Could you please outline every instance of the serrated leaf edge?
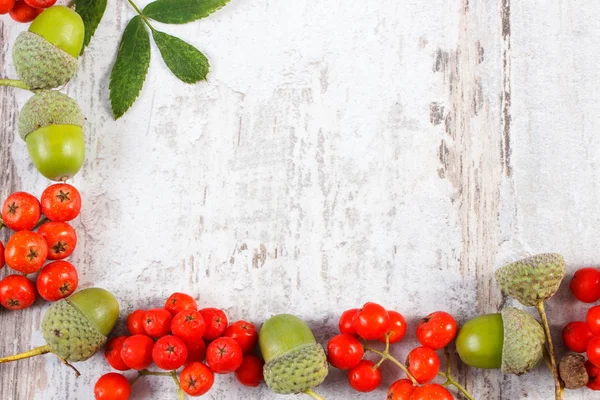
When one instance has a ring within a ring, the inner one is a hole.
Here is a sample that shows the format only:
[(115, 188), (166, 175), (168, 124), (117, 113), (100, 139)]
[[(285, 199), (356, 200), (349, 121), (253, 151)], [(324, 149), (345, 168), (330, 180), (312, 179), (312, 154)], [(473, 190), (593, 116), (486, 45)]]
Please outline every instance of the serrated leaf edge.
[[(118, 59), (119, 53), (123, 45), (123, 39), (122, 37), (117, 55), (117, 59), (116, 59), (112, 69), (110, 78), (109, 87), (109, 97), (111, 104), (111, 111), (112, 109), (114, 119), (116, 120), (122, 117), (133, 105), (139, 97), (145, 83), (148, 73), (151, 60), (151, 51), (150, 56), (146, 68), (144, 72), (141, 84), (140, 89), (132, 101), (122, 113), (117, 115), (114, 109), (112, 95), (113, 71)], [(138, 18), (143, 22), (143, 18), (140, 14), (131, 19), (128, 24), (129, 25), (133, 19)], [(145, 26), (144, 25), (144, 30), (148, 33)], [(126, 28), (123, 34), (125, 34)]]
[(205, 18), (209, 16), (223, 8), (228, 4), (229, 4), (231, 0), (224, 0), (224, 3), (219, 6), (208, 13), (209, 14), (202, 15), (195, 19), (183, 22), (168, 22), (157, 20), (153, 18), (149, 15), (146, 15), (146, 8), (156, 2), (156, 1), (150, 3), (146, 5), (142, 11), (142, 15), (143, 14), (148, 18), (158, 22), (173, 25), (182, 25), (197, 21), (201, 19)]
[[(153, 39), (161, 55), (163, 62), (174, 76), (182, 82), (188, 84), (193, 85), (199, 82), (203, 81), (207, 81), (207, 77), (210, 71), (210, 63), (208, 57), (201, 51), (190, 43), (180, 38), (158, 30), (153, 30), (152, 33)], [(163, 34), (169, 36), (170, 36), (183, 42), (197, 50), (205, 58), (207, 65), (207, 71), (204, 77), (195, 81), (186, 81), (182, 79), (174, 73), (164, 59), (163, 49), (156, 43), (155, 33)]]
[[(108, 0), (104, 0), (104, 6), (103, 8), (97, 24), (89, 29), (89, 39), (87, 36), (88, 26), (82, 16), (82, 18), (86, 30), (86, 34), (84, 36), (84, 40), (82, 48), (80, 54), (83, 54), (85, 50), (90, 44), (92, 39), (104, 16), (108, 4)], [(77, 10), (77, 0), (74, 3), (76, 13), (77, 12), (81, 17), (81, 14)]]

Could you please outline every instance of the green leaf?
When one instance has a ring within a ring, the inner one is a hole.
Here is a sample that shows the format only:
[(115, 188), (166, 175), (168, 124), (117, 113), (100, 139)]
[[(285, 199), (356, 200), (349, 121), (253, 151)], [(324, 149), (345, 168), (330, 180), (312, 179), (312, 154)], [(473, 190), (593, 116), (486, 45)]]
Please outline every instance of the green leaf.
[(155, 41), (164, 61), (173, 74), (182, 81), (186, 83), (192, 84), (205, 79), (209, 71), (209, 63), (205, 55), (193, 46), (186, 42), (176, 37), (154, 30), (153, 35)]
[(182, 24), (194, 21), (205, 17), (216, 11), (226, 5), (231, 0), (156, 0), (145, 7), (143, 11), (144, 15), (159, 22), (173, 24)]
[(138, 96), (142, 88), (148, 71), (150, 60), (150, 40), (148, 32), (142, 19), (140, 16), (136, 16), (129, 23), (124, 31), (118, 52), (116, 61), (111, 72), (109, 89), (112, 108), (115, 119), (120, 118), (131, 106)]
[(81, 52), (83, 53), (84, 49), (90, 42), (104, 14), (107, 4), (107, 0), (76, 0), (75, 5), (75, 10), (81, 17), (84, 23), (85, 29), (84, 44)]

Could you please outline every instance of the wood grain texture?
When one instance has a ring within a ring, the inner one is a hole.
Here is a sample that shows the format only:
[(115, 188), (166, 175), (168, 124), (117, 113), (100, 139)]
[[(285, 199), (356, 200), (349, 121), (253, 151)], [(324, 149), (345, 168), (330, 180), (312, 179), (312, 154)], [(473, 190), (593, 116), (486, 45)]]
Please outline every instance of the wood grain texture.
[[(233, 321), (242, 318), (259, 323), (275, 313), (292, 312), (309, 321), (322, 343), (332, 336), (341, 311), (372, 300), (404, 313), (413, 327), (421, 316), (441, 308), (450, 311), (461, 321), (514, 302), (503, 297), (494, 282), (493, 271), (504, 263), (536, 252), (559, 251), (568, 259), (570, 271), (600, 261), (596, 230), (600, 222), (598, 175), (600, 118), (595, 110), (600, 91), (597, 75), (600, 4), (582, 0), (564, 0), (547, 5), (532, 1), (380, 0), (366, 4), (338, 0), (285, 2), (236, 0), (210, 17), (194, 24), (160, 27), (200, 48), (213, 65), (207, 83), (189, 86), (172, 77), (154, 46), (150, 72), (139, 100), (124, 118), (113, 122), (109, 109), (107, 82), (122, 31), (133, 13), (126, 2), (110, 2), (104, 19), (83, 58), (76, 78), (66, 88), (66, 93), (78, 100), (86, 115), (87, 158), (83, 169), (73, 180), (85, 199), (81, 218), (75, 222), (80, 241), (71, 261), (79, 267), (81, 287), (100, 286), (115, 292), (125, 313), (159, 305), (174, 291), (190, 292), (202, 304), (223, 307)], [(99, 354), (79, 367), (83, 377), (76, 378), (52, 356), (0, 367), (0, 399), (90, 399), (94, 381), (109, 368)], [(16, 132), (17, 111), (29, 95), (0, 88), (0, 196), (19, 189), (39, 194), (48, 183), (35, 171)], [(454, 371), (477, 399), (550, 399), (553, 392), (551, 375), (542, 366), (522, 378), (460, 367)], [(46, 305), (41, 304), (21, 313), (0, 312), (0, 355), (27, 349), (44, 342), (37, 328)], [(319, 392), (327, 399), (382, 399), (399, 372), (386, 364), (382, 390), (360, 396), (349, 390), (345, 375), (335, 369)], [(264, 389), (244, 389), (230, 376), (219, 376), (207, 399), (284, 399)], [(548, 305), (556, 333), (567, 320), (583, 318), (584, 307), (573, 302), (565, 289)], [(9, 52), (15, 37), (25, 27), (0, 19), (0, 73), (15, 76)], [(135, 386), (133, 399), (172, 399), (176, 395), (171, 380), (155, 378)], [(413, 330), (394, 353), (402, 360), (415, 342)], [(569, 392), (567, 399), (593, 399), (593, 392)]]

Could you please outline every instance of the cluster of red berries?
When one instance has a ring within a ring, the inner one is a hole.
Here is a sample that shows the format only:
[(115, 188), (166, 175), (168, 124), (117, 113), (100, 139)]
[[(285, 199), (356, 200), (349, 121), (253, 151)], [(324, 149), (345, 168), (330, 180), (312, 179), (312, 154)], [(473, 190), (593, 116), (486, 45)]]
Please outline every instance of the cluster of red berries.
[[(259, 386), (263, 380), (263, 361), (252, 354), (257, 347), (258, 333), (254, 324), (241, 320), (229, 325), (225, 312), (215, 308), (198, 309), (197, 303), (191, 296), (181, 293), (174, 293), (167, 300), (163, 308), (133, 311), (127, 318), (127, 326), (130, 336), (120, 336), (112, 338), (106, 345), (105, 358), (112, 368), (120, 371), (135, 370), (140, 371), (138, 375), (170, 375), (177, 379), (177, 370), (183, 367), (179, 375), (180, 388), (190, 396), (201, 396), (210, 390), (214, 382), (214, 374), (225, 374), (234, 373), (240, 383), (249, 387)], [(97, 382), (94, 391), (97, 400), (129, 400), (132, 383), (123, 375), (116, 373), (104, 374)], [(151, 372), (147, 370), (153, 363), (159, 369), (170, 372)]]
[[(404, 338), (407, 328), (406, 320), (399, 312), (387, 310), (379, 304), (367, 303), (360, 309), (346, 310), (341, 316), (339, 322), (339, 329), (341, 333), (330, 340), (327, 347), (328, 359), (331, 365), (339, 369), (348, 371), (348, 380), (351, 387), (360, 392), (369, 392), (375, 390), (381, 384), (382, 376), (379, 365), (388, 358), (407, 371), (411, 379), (402, 379), (393, 383), (388, 392), (387, 400), (414, 400), (435, 399), (444, 400), (453, 399), (452, 394), (442, 385), (430, 383), (440, 372), (440, 360), (436, 352), (448, 346), (456, 337), (458, 327), (454, 318), (448, 313), (441, 311), (435, 312), (422, 319), (416, 327), (417, 338), (421, 345), (411, 350), (407, 357), (405, 367), (389, 354), (389, 344), (397, 343)], [(378, 364), (363, 357), (368, 350), (383, 357)], [(381, 351), (371, 348), (366, 341), (376, 341), (386, 343), (386, 349)]]
[(10, 17), (17, 22), (26, 23), (33, 21), (43, 10), (52, 6), (56, 3), (56, 0), (0, 0), (0, 14), (5, 14), (9, 13)]
[[(1, 211), (0, 227), (6, 227), (15, 231), (4, 246), (0, 241), (0, 269), (6, 264), (12, 269), (20, 273), (9, 275), (0, 281), (0, 305), (12, 310), (19, 310), (30, 306), (35, 302), (38, 293), (46, 301), (56, 301), (71, 295), (78, 287), (78, 276), (76, 268), (64, 259), (71, 255), (75, 249), (77, 238), (75, 229), (68, 223), (79, 215), (81, 207), (81, 197), (76, 188), (68, 184), (61, 183), (52, 185), (45, 189), (41, 196), (41, 201), (29, 193), (17, 192), (10, 195), (3, 204)], [(35, 285), (26, 275), (39, 272)], [(47, 260), (52, 261), (45, 265)]]
[[(577, 353), (586, 353), (588, 359), (585, 366), (589, 376), (587, 387), (594, 390), (600, 390), (600, 304), (590, 308), (587, 312), (586, 321), (574, 321), (567, 324), (562, 331), (562, 335), (565, 346), (570, 350)], [(600, 300), (600, 270), (593, 268), (584, 268), (577, 271), (570, 283), (570, 289), (574, 296), (579, 300), (585, 303), (593, 303)]]

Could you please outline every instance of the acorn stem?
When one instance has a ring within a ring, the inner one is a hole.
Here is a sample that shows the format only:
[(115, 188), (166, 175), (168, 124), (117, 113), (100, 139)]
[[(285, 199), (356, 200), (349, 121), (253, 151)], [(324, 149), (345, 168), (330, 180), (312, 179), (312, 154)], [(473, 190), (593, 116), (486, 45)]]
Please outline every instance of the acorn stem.
[(0, 79), (0, 86), (9, 86), (31, 91), (33, 92), (33, 90), (27, 86), (24, 82), (20, 80), (8, 79)]
[(325, 399), (316, 393), (311, 389), (306, 389), (308, 390), (304, 391), (305, 394), (314, 398), (314, 399), (321, 400), (325, 400)]
[(78, 369), (71, 364), (65, 359), (58, 355), (59, 354), (53, 353), (57, 355), (57, 356), (61, 361), (64, 364), (70, 368), (75, 372), (76, 377), (78, 377), (81, 375)]
[(554, 379), (555, 387), (555, 400), (562, 400), (564, 397), (564, 393), (563, 384), (560, 378), (557, 366), (554, 347), (553, 343), (549, 324), (545, 310), (544, 302), (540, 300), (540, 302), (536, 304), (536, 308), (540, 316), (542, 323), (547, 342), (547, 350), (549, 358), (549, 366)]
[(49, 353), (52, 351), (49, 345), (44, 345), (25, 352), (10, 356), (0, 358), (0, 364), (10, 362), (16, 361), (41, 355)]

